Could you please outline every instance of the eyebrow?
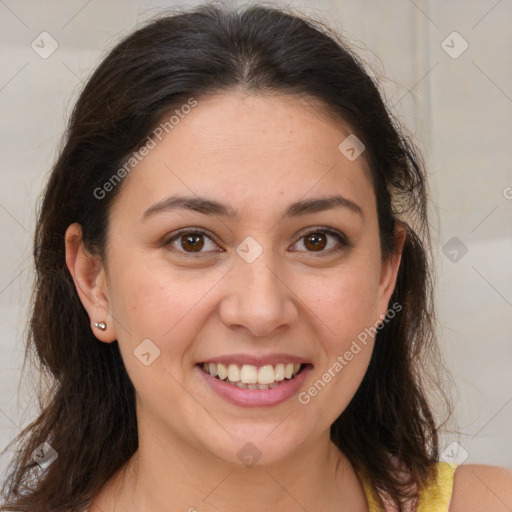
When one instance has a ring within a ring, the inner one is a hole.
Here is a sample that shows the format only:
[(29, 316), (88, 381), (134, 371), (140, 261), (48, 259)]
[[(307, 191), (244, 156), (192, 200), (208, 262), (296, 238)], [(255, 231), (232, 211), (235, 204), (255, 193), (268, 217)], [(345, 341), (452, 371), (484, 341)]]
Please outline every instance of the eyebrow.
[[(239, 221), (239, 213), (229, 205), (217, 201), (206, 197), (178, 196), (171, 196), (153, 205), (145, 211), (140, 220), (145, 220), (155, 214), (174, 211), (178, 209), (184, 209), (193, 211), (207, 215), (218, 216)], [(298, 201), (289, 205), (283, 216), (285, 218), (290, 218), (324, 211), (337, 208), (342, 208), (347, 209), (355, 213), (364, 218), (363, 212), (360, 206), (354, 202), (340, 195), (332, 195), (330, 196)]]

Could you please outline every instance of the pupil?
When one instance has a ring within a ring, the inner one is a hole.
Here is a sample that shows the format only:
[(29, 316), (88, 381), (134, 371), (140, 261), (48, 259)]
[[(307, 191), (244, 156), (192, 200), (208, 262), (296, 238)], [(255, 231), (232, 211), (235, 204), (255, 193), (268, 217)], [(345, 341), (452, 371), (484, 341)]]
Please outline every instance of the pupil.
[(195, 235), (188, 235), (184, 236), (185, 242), (184, 246), (189, 245), (194, 249), (201, 249), (203, 244), (201, 243), (201, 239), (202, 235), (197, 234)]
[(325, 246), (325, 240), (321, 240), (325, 237), (324, 236), (320, 234), (312, 234), (307, 239), (309, 243), (312, 243), (312, 248), (317, 250), (319, 249), (323, 249)]

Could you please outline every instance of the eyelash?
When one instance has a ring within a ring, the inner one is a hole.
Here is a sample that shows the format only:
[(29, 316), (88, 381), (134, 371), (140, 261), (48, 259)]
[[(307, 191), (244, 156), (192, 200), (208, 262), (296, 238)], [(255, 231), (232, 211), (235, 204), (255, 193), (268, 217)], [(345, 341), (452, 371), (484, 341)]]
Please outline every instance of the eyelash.
[[(323, 255), (329, 255), (335, 252), (342, 250), (343, 248), (350, 247), (350, 243), (344, 234), (331, 228), (324, 226), (319, 226), (302, 233), (298, 241), (312, 234), (325, 234), (333, 236), (338, 240), (339, 246), (326, 250), (316, 252), (314, 251), (304, 251), (309, 253)], [(203, 235), (210, 239), (212, 242), (216, 243), (207, 231), (201, 228), (183, 228), (175, 233), (162, 244), (166, 247), (171, 247), (170, 251), (188, 255), (198, 255), (207, 253), (212, 251), (198, 252), (188, 252), (172, 247), (172, 243), (180, 237), (186, 234), (198, 234)], [(302, 251), (293, 251), (296, 252), (304, 252)]]

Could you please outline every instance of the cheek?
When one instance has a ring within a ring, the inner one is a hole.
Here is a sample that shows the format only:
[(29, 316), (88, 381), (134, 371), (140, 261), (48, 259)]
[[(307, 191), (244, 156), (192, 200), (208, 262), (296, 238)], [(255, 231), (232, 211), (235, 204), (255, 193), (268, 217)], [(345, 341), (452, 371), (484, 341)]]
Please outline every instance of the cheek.
[(377, 316), (378, 282), (376, 274), (370, 264), (359, 267), (345, 268), (338, 272), (332, 273), (321, 280), (306, 279), (302, 281), (304, 289), (297, 295), (306, 297), (305, 303), (311, 311), (323, 324), (323, 329), (334, 348), (341, 348), (347, 342), (357, 337), (359, 333), (369, 326), (374, 326)]
[(200, 275), (184, 272), (171, 272), (168, 267), (156, 264), (146, 265), (141, 262), (137, 265), (127, 262), (123, 269), (116, 272), (112, 279), (116, 284), (111, 303), (113, 314), (120, 327), (118, 334), (120, 344), (132, 350), (144, 339), (151, 339), (163, 352), (176, 355), (184, 351), (194, 333), (205, 320), (198, 317), (204, 310), (205, 300), (213, 285), (222, 277), (222, 273), (217, 276), (211, 275), (206, 279)]
[[(190, 340), (199, 331), (223, 300), (222, 281), (227, 269), (209, 270), (171, 270), (166, 262), (156, 261), (141, 254), (139, 258), (123, 258), (115, 254), (111, 256), (123, 263), (112, 269), (110, 282), (115, 283), (110, 294), (112, 314), (119, 325), (118, 336), (121, 345), (132, 351), (145, 339), (152, 340), (167, 353), (177, 354), (185, 351)], [(365, 250), (349, 259), (346, 265), (328, 269), (286, 269), (282, 277), (291, 291), (287, 294), (283, 292), (283, 300), (293, 301), (299, 312), (299, 329), (314, 322), (318, 338), (330, 350), (340, 350), (367, 327), (374, 324), (377, 314), (378, 276), (378, 263), (367, 255), (371, 252)]]
[(300, 403), (309, 405), (330, 425), (346, 407), (356, 392), (367, 370), (373, 349), (373, 338), (377, 312), (377, 301), (378, 283), (370, 271), (361, 273), (357, 271), (351, 272), (347, 270), (337, 279), (332, 278), (312, 288), (307, 304), (311, 309), (311, 317), (315, 319), (314, 329), (318, 336), (320, 350), (316, 374), (310, 385), (299, 397)]
[[(198, 316), (201, 312), (201, 298), (209, 291), (204, 280), (198, 280), (193, 284), (179, 279), (154, 265), (151, 270), (139, 265), (135, 272), (135, 265), (127, 265), (116, 273), (116, 287), (112, 303), (112, 307), (115, 317), (120, 351), (128, 374), (144, 404), (158, 411), (160, 397), (165, 396), (176, 404), (183, 399), (182, 388), (176, 383), (184, 380), (183, 358), (189, 348), (196, 331), (203, 322)], [(149, 354), (144, 362), (144, 356)]]

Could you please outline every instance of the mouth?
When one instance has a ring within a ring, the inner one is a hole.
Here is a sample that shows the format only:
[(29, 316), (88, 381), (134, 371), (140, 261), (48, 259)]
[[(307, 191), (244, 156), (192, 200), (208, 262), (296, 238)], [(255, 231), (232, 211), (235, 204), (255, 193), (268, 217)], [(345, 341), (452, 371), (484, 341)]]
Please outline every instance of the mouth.
[(202, 362), (197, 365), (202, 372), (216, 379), (234, 387), (251, 390), (266, 390), (273, 389), (293, 380), (307, 368), (313, 366), (308, 363), (281, 363), (258, 366), (246, 364)]

